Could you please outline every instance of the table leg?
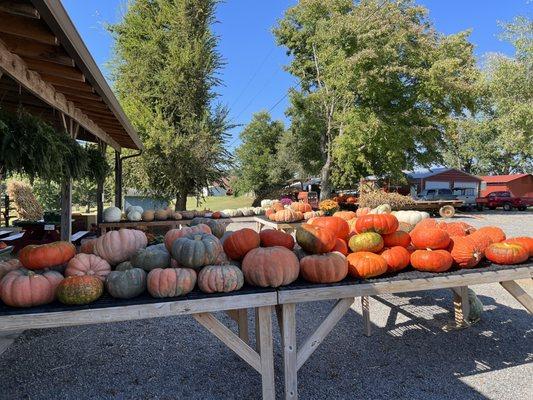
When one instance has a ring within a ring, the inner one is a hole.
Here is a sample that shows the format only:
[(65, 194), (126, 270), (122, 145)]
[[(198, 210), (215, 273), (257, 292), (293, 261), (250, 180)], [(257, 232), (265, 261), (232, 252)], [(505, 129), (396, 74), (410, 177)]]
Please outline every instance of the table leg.
[(464, 327), (469, 325), (468, 320), (470, 309), (470, 305), (468, 297), (468, 286), (460, 286), (462, 287), (452, 288), (454, 295), (455, 322), (457, 327)]
[(275, 394), (274, 372), (273, 351), (272, 320), (271, 316), (272, 310), (272, 306), (266, 306), (262, 307), (258, 307), (256, 311), (258, 326), (255, 331), (259, 331), (259, 348), (262, 383), (262, 388), (263, 400), (275, 400)]
[(520, 285), (514, 281), (504, 281), (499, 284), (507, 291), (519, 302), (523, 305), (530, 314), (533, 314), (533, 300), (531, 296), (520, 287)]
[(237, 310), (237, 320), (239, 336), (245, 343), (249, 343), (249, 337), (248, 316), (248, 310), (246, 309), (239, 309), (241, 310)]
[(369, 308), (370, 304), (369, 300), (369, 296), (362, 296), (361, 299), (362, 308), (363, 324), (363, 332), (365, 336), (370, 337), (372, 333), (372, 330), (370, 316), (370, 310)]
[(282, 307), (282, 317), (281, 315), (284, 359), (285, 398), (288, 400), (295, 400), (298, 398), (297, 385), (297, 353), (296, 332), (295, 309), (295, 304), (284, 304)]
[(23, 332), (24, 331), (14, 331), (10, 332), (6, 332), (0, 333), (0, 355), (4, 353), (9, 347)]

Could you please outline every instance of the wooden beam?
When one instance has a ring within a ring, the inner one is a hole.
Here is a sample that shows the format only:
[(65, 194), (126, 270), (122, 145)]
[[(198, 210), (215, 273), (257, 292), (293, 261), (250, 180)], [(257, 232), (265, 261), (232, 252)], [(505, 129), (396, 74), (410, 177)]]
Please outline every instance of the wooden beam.
[(100, 104), (105, 105), (102, 98), (98, 95), (97, 94), (85, 93), (73, 93), (65, 91), (66, 90), (61, 90), (65, 97), (74, 102), (79, 102), (83, 104), (89, 103), (93, 104), (96, 102)]
[(80, 71), (73, 67), (58, 64), (40, 60), (36, 60), (31, 58), (23, 58), (29, 68), (41, 74), (42, 73), (52, 76), (60, 77), (66, 79), (81, 82), (85, 82), (85, 77)]
[(500, 282), (501, 286), (513, 296), (519, 303), (523, 305), (530, 314), (533, 314), (533, 300), (531, 296), (526, 292), (514, 281), (504, 281)]
[(70, 89), (88, 93), (94, 93), (94, 89), (87, 83), (77, 81), (69, 79), (67, 79), (57, 76), (44, 73), (40, 73), (41, 79), (54, 86), (57, 86), (59, 93), (65, 87)]
[[(91, 100), (95, 100), (99, 101), (103, 99), (102, 98), (92, 90), (90, 91), (81, 91), (75, 88), (67, 87), (65, 86), (55, 85), (53, 86), (57, 86), (57, 90), (66, 96), (68, 95), (70, 96), (74, 96), (77, 98)], [(87, 85), (85, 86), (87, 86), (91, 89), (93, 88)]]
[(271, 319), (272, 310), (272, 306), (266, 306), (262, 307), (257, 307), (256, 312), (258, 325), (255, 329), (259, 331), (257, 336), (259, 340), (259, 349), (261, 368), (260, 372), (262, 379), (262, 400), (275, 400), (275, 385), (273, 353), (272, 317)]
[(365, 336), (370, 337), (372, 333), (372, 330), (370, 316), (370, 297), (368, 296), (362, 296), (361, 299), (362, 310), (363, 322), (363, 332)]
[(0, 4), (0, 11), (5, 13), (33, 19), (39, 19), (40, 15), (30, 2), (23, 1), (19, 0), (3, 0)]
[[(60, 93), (51, 85), (42, 78), (40, 74), (30, 70), (24, 61), (18, 56), (12, 53), (0, 42), (0, 69), (8, 74), (28, 91), (41, 100), (72, 118), (90, 133), (108, 143), (119, 152), (122, 147), (92, 120), (71, 102), (66, 99), (64, 95)], [(82, 85), (79, 81), (75, 83)]]
[(46, 25), (40, 20), (30, 20), (24, 17), (8, 14), (4, 12), (0, 12), (0, 32), (6, 33), (37, 41), (42, 43), (54, 45), (59, 45), (59, 41), (52, 33)]
[(285, 400), (295, 400), (298, 398), (297, 383), (297, 353), (296, 330), (296, 315), (295, 304), (286, 304), (281, 306), (282, 307), (281, 314), (281, 328), (283, 351), (284, 355), (283, 360), (284, 364), (285, 386)]
[(62, 65), (73, 67), (75, 66), (75, 62), (61, 47), (57, 46), (40, 43), (32, 40), (7, 34), (1, 35), (1, 39), (9, 50), (25, 59), (30, 58), (38, 60), (45, 61)]

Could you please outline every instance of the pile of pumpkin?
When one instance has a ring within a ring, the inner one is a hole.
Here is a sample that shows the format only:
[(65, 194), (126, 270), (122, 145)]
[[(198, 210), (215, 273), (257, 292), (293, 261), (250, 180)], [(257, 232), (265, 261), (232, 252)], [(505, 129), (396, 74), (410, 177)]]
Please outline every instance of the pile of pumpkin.
[(294, 202), (286, 207), (280, 202), (273, 202), (271, 206), (265, 210), (265, 215), (269, 220), (281, 223), (291, 223), (318, 217), (323, 215), (323, 211), (313, 211), (310, 204), (302, 202)]

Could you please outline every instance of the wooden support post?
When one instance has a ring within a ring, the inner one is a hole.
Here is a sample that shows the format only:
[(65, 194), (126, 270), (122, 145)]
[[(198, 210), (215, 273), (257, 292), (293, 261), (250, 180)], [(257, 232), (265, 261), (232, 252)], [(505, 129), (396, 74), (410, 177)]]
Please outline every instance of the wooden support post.
[(298, 398), (297, 385), (297, 350), (296, 335), (295, 304), (282, 304), (281, 323), (281, 329), (283, 341), (284, 367), (285, 391), (285, 399), (290, 400), (295, 400)]
[(263, 307), (258, 307), (256, 312), (259, 326), (256, 328), (259, 332), (259, 340), (262, 383), (262, 395), (263, 400), (275, 400), (275, 394), (274, 370), (273, 351), (272, 320), (271, 318), (272, 306), (265, 306)]
[(520, 285), (514, 281), (504, 281), (500, 282), (501, 286), (515, 298), (519, 303), (523, 305), (530, 314), (533, 314), (533, 300), (531, 296), (520, 287)]
[(61, 240), (64, 241), (70, 242), (72, 231), (72, 179), (68, 178), (69, 179), (64, 179), (61, 185)]
[(0, 355), (4, 353), (9, 347), (23, 332), (24, 331), (15, 331), (11, 332), (5, 332), (0, 334)]
[(370, 310), (369, 308), (370, 304), (369, 300), (369, 296), (362, 296), (361, 299), (362, 310), (363, 322), (363, 332), (365, 336), (370, 337), (372, 333), (372, 330), (370, 316)]
[(465, 327), (469, 326), (468, 317), (469, 317), (470, 307), (468, 296), (468, 286), (462, 286), (460, 287), (452, 288), (454, 295), (454, 305), (455, 319), (456, 327)]
[(260, 353), (260, 346), (259, 327), (259, 319), (258, 310), (256, 307), (255, 312), (255, 330), (256, 348), (257, 352)]
[(237, 317), (238, 331), (240, 339), (244, 341), (244, 342), (248, 344), (249, 342), (249, 337), (248, 314), (248, 310), (246, 309), (240, 309), (238, 310), (237, 311)]
[(117, 151), (115, 151), (115, 206), (122, 209), (122, 163), (120, 157), (120, 153)]

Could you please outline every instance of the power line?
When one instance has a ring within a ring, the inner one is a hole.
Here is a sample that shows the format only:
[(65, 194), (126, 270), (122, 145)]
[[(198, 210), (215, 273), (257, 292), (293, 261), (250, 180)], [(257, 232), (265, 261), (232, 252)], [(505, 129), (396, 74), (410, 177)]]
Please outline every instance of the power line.
[(270, 112), (275, 108), (288, 96), (289, 92), (288, 92), (284, 94), (273, 106), (269, 108), (268, 112)]

